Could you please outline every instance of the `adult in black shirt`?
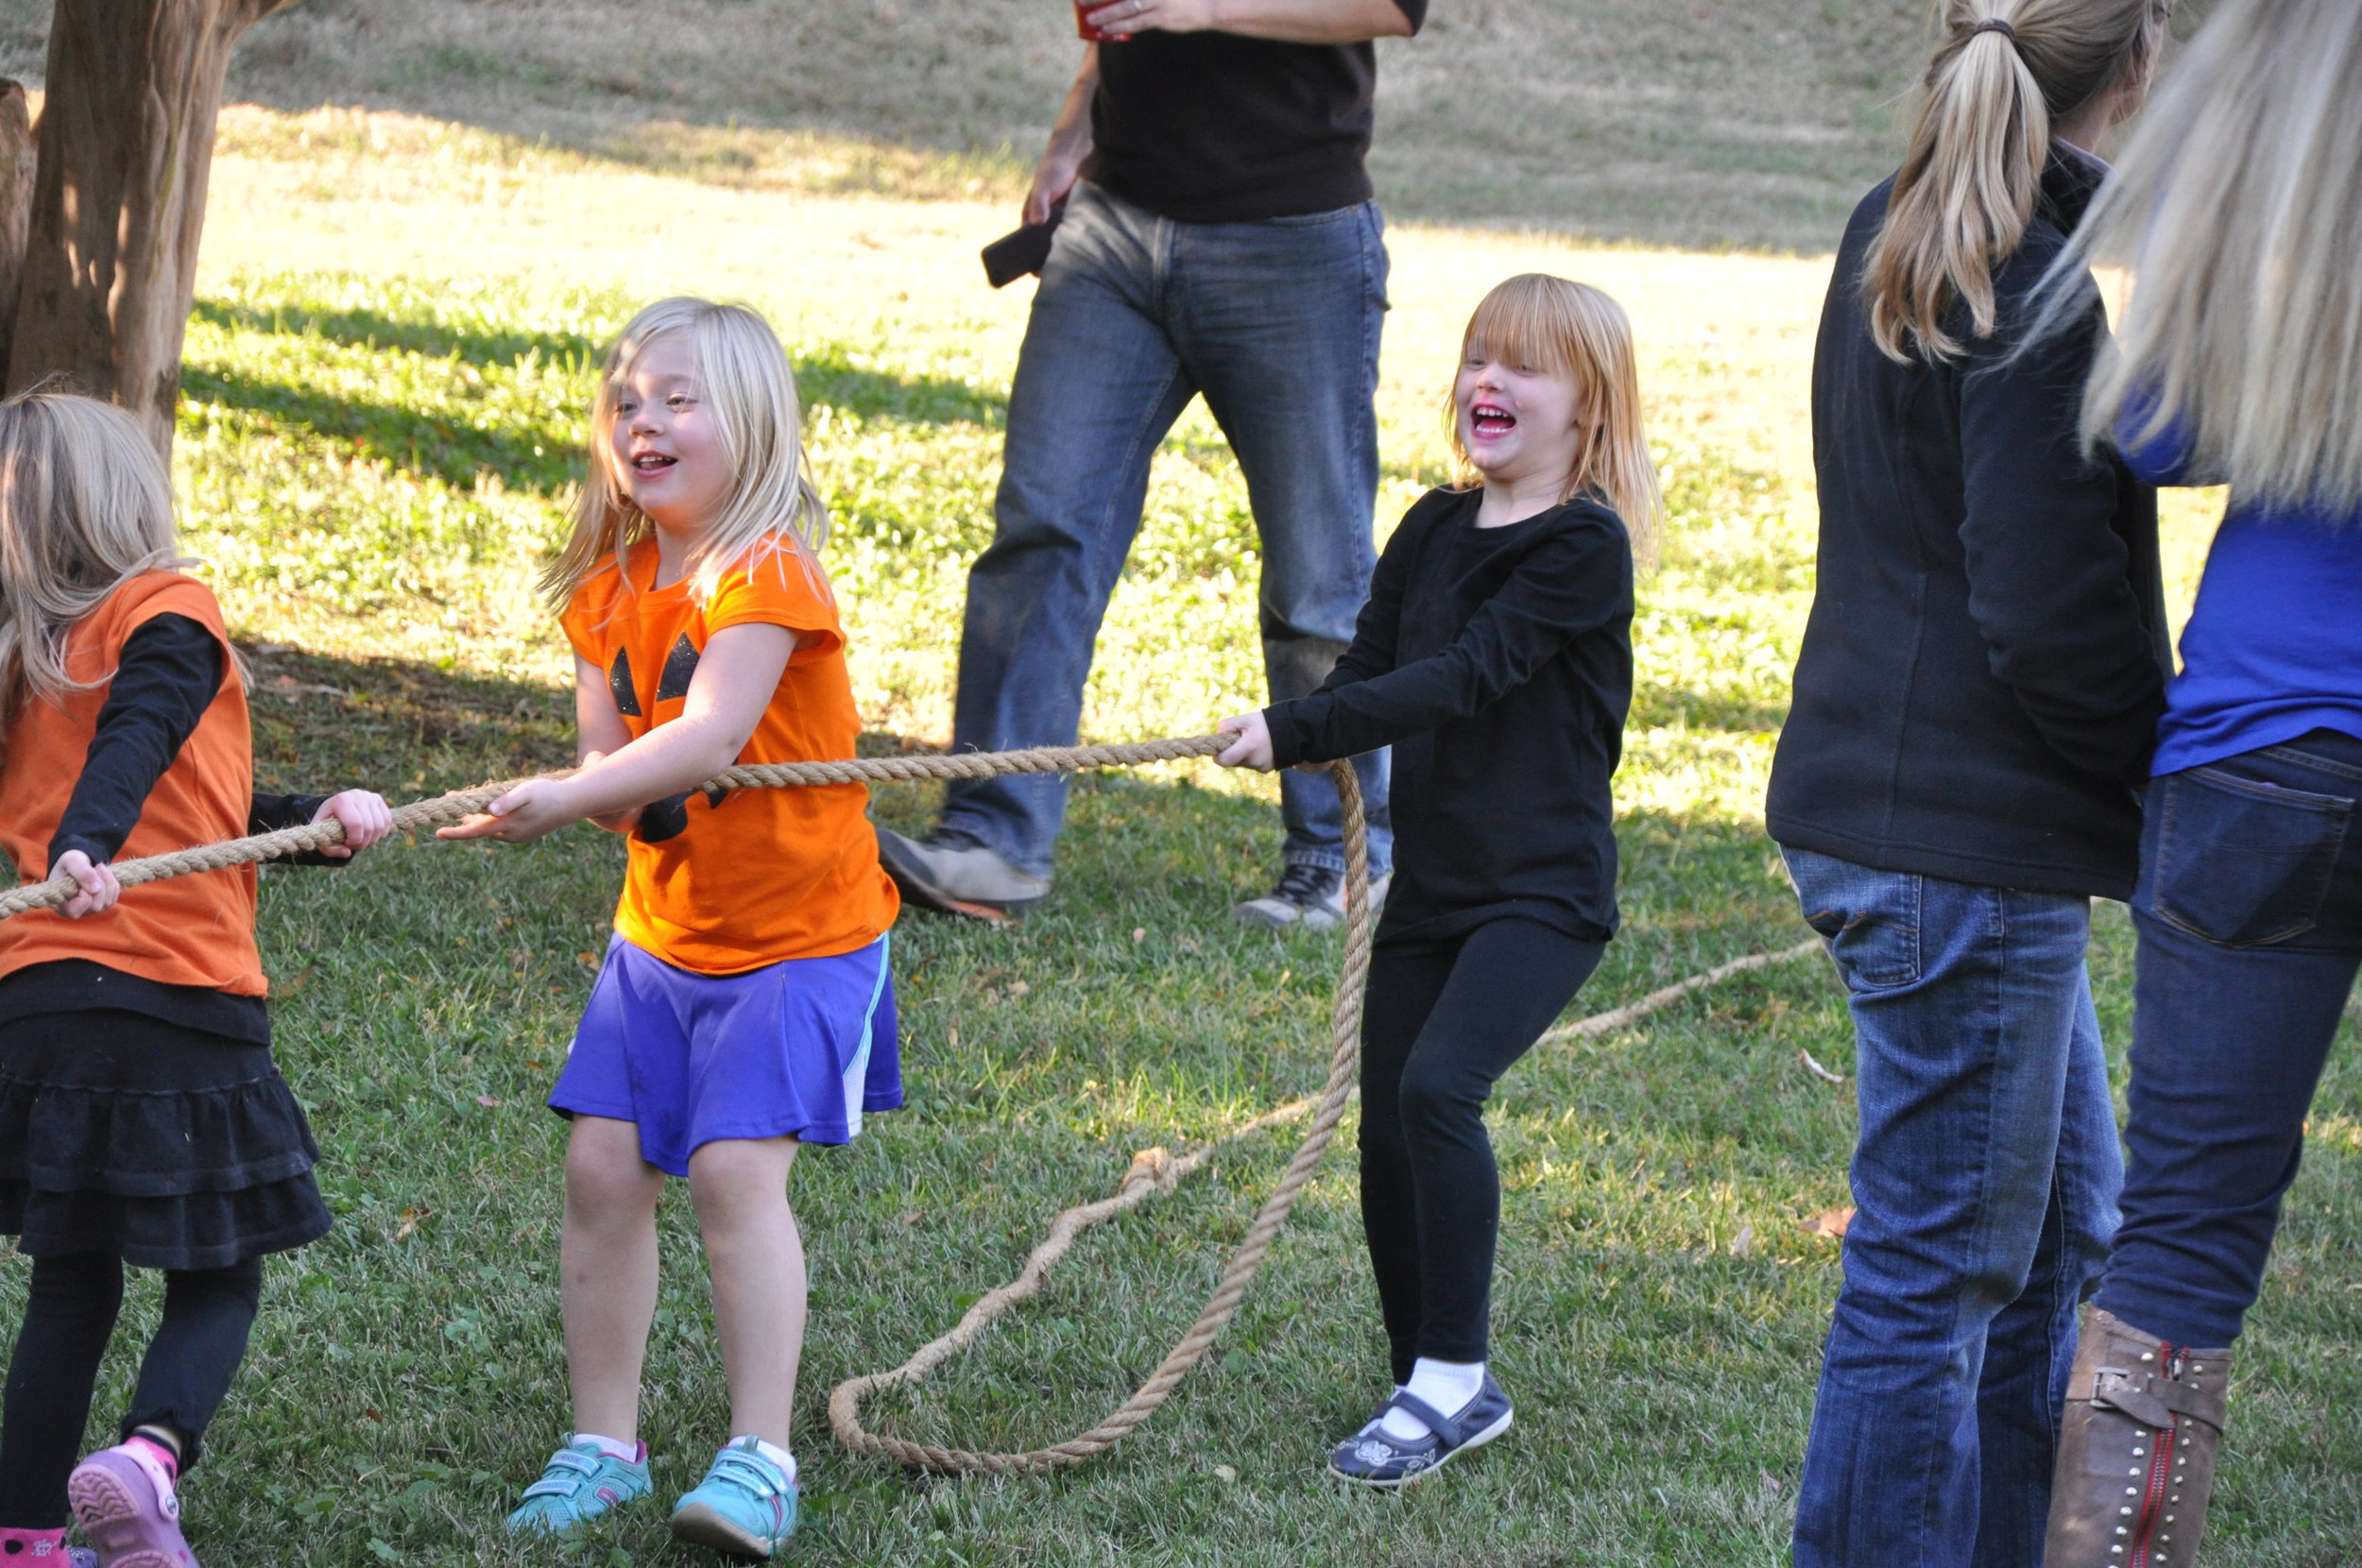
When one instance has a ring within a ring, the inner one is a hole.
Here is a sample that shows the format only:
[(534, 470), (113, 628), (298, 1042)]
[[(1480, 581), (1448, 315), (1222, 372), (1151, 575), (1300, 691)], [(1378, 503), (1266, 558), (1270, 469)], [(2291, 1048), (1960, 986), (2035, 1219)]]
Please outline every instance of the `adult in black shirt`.
[(1903, 170), (1861, 200), (1840, 243), (1816, 349), (1813, 404), (1821, 519), (1819, 577), (1766, 807), (1809, 924), (1828, 941), (1856, 1026), (1858, 1133), (1849, 1177), (1856, 1203), (1798, 1495), (1795, 1568), (2040, 1562), (2062, 1392), (2076, 1351), (2078, 1305), (2104, 1259), (2122, 1176), (2106, 1067), (2085, 963), (2092, 896), (2125, 896), (2133, 888), (2139, 802), (2163, 698), (2165, 653), (2153, 496), (2112, 455), (2086, 453), (2078, 435), (2082, 391), (2106, 321), (2089, 280), (2070, 321), (2029, 343), (2036, 293), (2105, 172), (2084, 149), (2138, 103), (2163, 26), (2165, 0), (2024, 0), (2008, 8), (1953, 6)]
[[(1099, 624), (1139, 522), (1154, 452), (1181, 411), (1201, 393), (1241, 461), (1263, 549), (1258, 616), (1273, 698), (1310, 693), (1350, 639), (1375, 561), (1372, 520), (1378, 472), (1374, 398), (1388, 266), (1367, 174), (1377, 37), (1410, 35), (1423, 19), (1426, 0), (1112, 0), (1087, 15), (1108, 40), (1089, 44), (1024, 207), (1029, 223), (1064, 214), (1036, 295), (1011, 394), (995, 541), (971, 569), (954, 716), (954, 746), (990, 751), (1074, 741)], [(937, 910), (1004, 919), (1047, 893), (1066, 794), (1062, 776), (1024, 776), (953, 783), (937, 827), (924, 842), (881, 830), (881, 857), (911, 902)], [(1239, 918), (1272, 925), (1330, 925), (1341, 917), (1344, 853), (1338, 796), (1327, 777), (1290, 774), (1282, 780), (1283, 867), (1273, 894), (1238, 906)], [(1389, 870), (1385, 758), (1361, 758), (1374, 875)]]

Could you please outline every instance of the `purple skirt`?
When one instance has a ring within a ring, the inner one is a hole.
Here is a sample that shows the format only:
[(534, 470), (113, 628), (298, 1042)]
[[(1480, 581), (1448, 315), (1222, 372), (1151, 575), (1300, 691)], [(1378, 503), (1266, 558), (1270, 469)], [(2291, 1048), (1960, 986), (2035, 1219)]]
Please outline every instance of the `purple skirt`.
[(784, 961), (744, 974), (717, 978), (676, 968), (617, 935), (612, 939), (564, 1067), (547, 1103), (561, 1115), (599, 1116), (636, 1123), (642, 1159), (674, 1176), (687, 1176), (690, 1155), (709, 1141), (792, 1136), (811, 1144), (845, 1144), (860, 1133), (863, 1113), (896, 1109), (903, 1104), (888, 937), (847, 955)]

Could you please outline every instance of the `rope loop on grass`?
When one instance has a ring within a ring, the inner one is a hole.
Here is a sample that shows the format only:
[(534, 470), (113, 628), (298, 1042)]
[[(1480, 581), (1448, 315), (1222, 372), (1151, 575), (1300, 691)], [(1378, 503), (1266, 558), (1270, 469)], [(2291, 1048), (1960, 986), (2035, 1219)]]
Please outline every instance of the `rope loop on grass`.
[[(1213, 1344), (1235, 1312), (1317, 1167), (1355, 1091), (1372, 928), (1363, 807), (1357, 774), (1348, 762), (1328, 765), (1342, 803), (1346, 857), (1346, 939), (1331, 1012), (1331, 1057), (1327, 1080), (1318, 1095), (1279, 1107), (1176, 1159), (1159, 1147), (1138, 1153), (1114, 1196), (1059, 1213), (1017, 1276), (977, 1300), (953, 1328), (922, 1347), (898, 1368), (847, 1380), (831, 1390), (828, 1408), (832, 1434), (847, 1449), (926, 1471), (959, 1475), (1030, 1474), (1084, 1462), (1107, 1451), (1149, 1419)], [(1309, 1106), (1312, 1122), (1276, 1186), (1258, 1210), (1202, 1311), (1147, 1380), (1105, 1419), (1082, 1434), (1051, 1446), (1014, 1453), (947, 1448), (870, 1432), (860, 1422), (861, 1403), (873, 1392), (916, 1383), (978, 1339), (992, 1321), (1040, 1290), (1048, 1272), (1083, 1232), (1176, 1186), (1225, 1145), (1302, 1114)]]
[[(1327, 765), (1341, 798), (1346, 852), (1346, 938), (1331, 1011), (1331, 1056), (1327, 1080), (1319, 1094), (1279, 1106), (1178, 1157), (1160, 1147), (1137, 1152), (1113, 1196), (1060, 1212), (1016, 1277), (978, 1299), (957, 1324), (892, 1370), (849, 1379), (831, 1390), (828, 1414), (836, 1440), (854, 1453), (888, 1458), (908, 1467), (954, 1475), (1035, 1474), (1086, 1461), (1106, 1452), (1148, 1420), (1206, 1354), (1230, 1320), (1315, 1172), (1356, 1090), (1361, 1020), (1372, 938), (1364, 813), (1357, 775), (1349, 763)], [(977, 1340), (991, 1321), (1040, 1290), (1050, 1270), (1083, 1232), (1168, 1192), (1227, 1146), (1310, 1110), (1312, 1120), (1278, 1184), (1258, 1210), (1203, 1310), (1148, 1379), (1098, 1425), (1063, 1442), (1021, 1452), (983, 1452), (939, 1446), (870, 1432), (860, 1422), (861, 1403), (873, 1392), (917, 1383)], [(735, 766), (700, 788), (779, 788), (1071, 772), (1213, 756), (1232, 743), (1233, 737), (1212, 735), (1119, 744)], [(332, 820), (113, 864), (125, 889), (171, 877), (210, 872), (323, 848), (343, 841), (342, 824)], [(1731, 976), (1803, 957), (1821, 948), (1817, 938), (1786, 949), (1738, 958), (1646, 996), (1634, 1003), (1550, 1031), (1544, 1042), (1603, 1035)], [(526, 780), (508, 779), (419, 801), (393, 810), (395, 828), (413, 831), (460, 821)], [(0, 918), (66, 903), (77, 890), (71, 878), (54, 878), (0, 895)]]

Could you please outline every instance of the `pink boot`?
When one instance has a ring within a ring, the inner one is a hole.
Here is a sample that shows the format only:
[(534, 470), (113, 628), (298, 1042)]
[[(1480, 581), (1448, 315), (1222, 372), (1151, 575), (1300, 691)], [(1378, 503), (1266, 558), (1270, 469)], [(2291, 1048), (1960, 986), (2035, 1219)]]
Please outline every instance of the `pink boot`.
[(0, 1527), (0, 1568), (98, 1568), (98, 1554), (87, 1548), (66, 1546), (64, 1528), (43, 1530)]
[(96, 1546), (99, 1568), (199, 1568), (181, 1533), (174, 1473), (167, 1451), (137, 1436), (126, 1442), (90, 1456), (70, 1474), (68, 1495), (86, 1538)]

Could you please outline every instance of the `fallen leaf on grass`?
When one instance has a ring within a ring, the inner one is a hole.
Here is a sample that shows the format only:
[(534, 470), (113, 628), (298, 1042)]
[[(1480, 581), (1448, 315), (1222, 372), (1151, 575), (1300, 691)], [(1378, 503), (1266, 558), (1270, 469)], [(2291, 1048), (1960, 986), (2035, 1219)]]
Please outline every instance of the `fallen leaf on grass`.
[(1825, 1210), (1815, 1216), (1801, 1221), (1799, 1227), (1805, 1234), (1833, 1240), (1843, 1238), (1856, 1212), (1855, 1206), (1848, 1206)]
[(1234, 1467), (1226, 1464), (1214, 1466), (1213, 1472), (1217, 1478), (1226, 1483), (1235, 1483), (1238, 1478), (1238, 1473)]
[(1145, 928), (1135, 928), (1131, 933), (1131, 940), (1136, 945), (1143, 942), (1147, 933)]
[(1752, 1256), (1755, 1249), (1755, 1236), (1751, 1225), (1743, 1225), (1730, 1244), (1729, 1251), (1734, 1257), (1745, 1258)]
[(1021, 980), (1010, 982), (1007, 994), (1013, 997), (1022, 997), (1030, 993), (1031, 988), (1029, 983)]
[(497, 1109), (501, 1107), (503, 1102), (500, 1099), (488, 1094), (476, 1096), (475, 1102), (480, 1106), (489, 1109)]
[(1833, 1084), (1842, 1085), (1848, 1082), (1845, 1076), (1832, 1072), (1817, 1061), (1806, 1048), (1800, 1048), (1798, 1053), (1799, 1064), (1817, 1078)]
[(402, 1240), (417, 1233), (423, 1222), (431, 1214), (430, 1210), (416, 1208), (405, 1208), (402, 1213), (402, 1221), (393, 1238), (396, 1242)]

